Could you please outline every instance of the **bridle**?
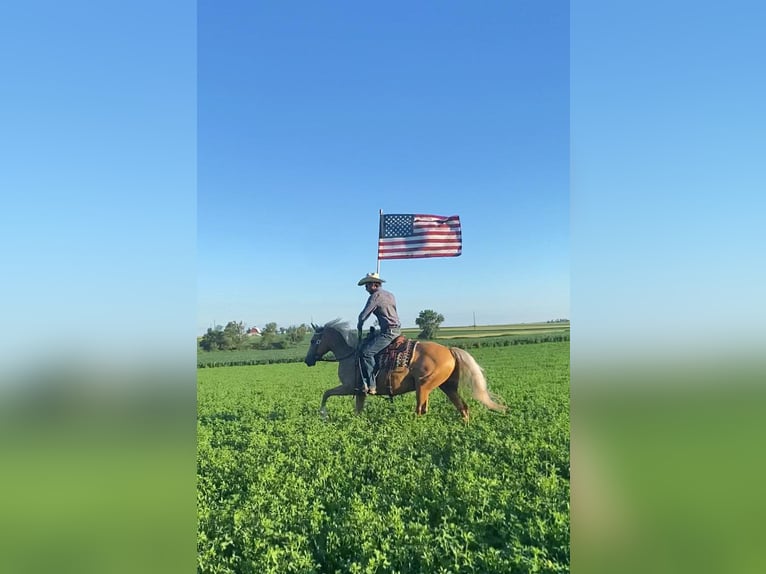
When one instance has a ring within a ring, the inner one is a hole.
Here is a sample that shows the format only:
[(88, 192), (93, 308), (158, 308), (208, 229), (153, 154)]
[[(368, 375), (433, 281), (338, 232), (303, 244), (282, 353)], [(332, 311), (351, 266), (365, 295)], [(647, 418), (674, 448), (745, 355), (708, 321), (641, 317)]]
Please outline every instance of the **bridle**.
[[(328, 362), (339, 362), (347, 359), (352, 357), (356, 354), (356, 350), (352, 349), (349, 353), (342, 357), (338, 357), (327, 359), (322, 356), (315, 354), (314, 360), (317, 362), (321, 361)], [(312, 345), (315, 344), (312, 337)], [(315, 336), (320, 333), (316, 333)], [(318, 345), (318, 340), (316, 344)]]

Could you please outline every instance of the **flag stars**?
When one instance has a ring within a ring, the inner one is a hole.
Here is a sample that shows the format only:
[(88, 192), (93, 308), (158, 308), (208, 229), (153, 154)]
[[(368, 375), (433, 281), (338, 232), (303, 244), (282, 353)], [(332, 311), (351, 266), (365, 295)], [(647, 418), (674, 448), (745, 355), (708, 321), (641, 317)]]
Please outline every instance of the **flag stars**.
[(412, 215), (384, 215), (383, 220), (383, 229), (382, 238), (403, 237), (411, 236), (413, 233), (413, 219)]

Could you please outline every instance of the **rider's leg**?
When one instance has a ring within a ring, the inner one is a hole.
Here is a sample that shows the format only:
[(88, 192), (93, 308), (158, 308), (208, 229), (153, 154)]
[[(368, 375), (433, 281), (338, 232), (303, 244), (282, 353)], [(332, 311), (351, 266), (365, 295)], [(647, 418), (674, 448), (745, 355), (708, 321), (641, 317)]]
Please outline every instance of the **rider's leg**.
[(370, 381), (372, 378), (372, 372), (374, 368), (374, 354), (367, 353), (363, 347), (361, 350), (360, 348), (359, 363), (359, 367), (361, 375), (361, 390), (366, 393), (369, 389)]
[(372, 376), (373, 372), (376, 354), (387, 347), (398, 335), (393, 333), (388, 332), (378, 334), (373, 340), (365, 342), (360, 350), (360, 365), (363, 383), (372, 393), (376, 388), (376, 382)]

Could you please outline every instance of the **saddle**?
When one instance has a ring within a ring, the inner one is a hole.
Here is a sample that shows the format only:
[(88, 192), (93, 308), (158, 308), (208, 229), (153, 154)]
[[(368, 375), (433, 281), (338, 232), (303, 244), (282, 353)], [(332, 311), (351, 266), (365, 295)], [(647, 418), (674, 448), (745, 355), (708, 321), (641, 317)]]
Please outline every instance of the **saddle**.
[(387, 394), (392, 401), (393, 395), (409, 372), (409, 365), (412, 358), (414, 346), (418, 343), (401, 335), (393, 340), (387, 347), (375, 355), (375, 364), (372, 375), (377, 382), (378, 394)]
[(385, 348), (376, 355), (376, 371), (383, 371), (390, 370), (401, 367), (408, 367), (412, 356), (412, 351), (417, 341), (408, 339), (402, 335), (399, 335)]
[[(375, 354), (375, 362), (372, 375), (377, 382), (378, 394), (388, 394), (391, 399), (394, 391), (409, 372), (409, 366), (417, 341), (408, 339), (404, 335), (399, 335), (386, 347)], [(375, 337), (376, 332), (375, 327), (370, 327), (366, 340)]]

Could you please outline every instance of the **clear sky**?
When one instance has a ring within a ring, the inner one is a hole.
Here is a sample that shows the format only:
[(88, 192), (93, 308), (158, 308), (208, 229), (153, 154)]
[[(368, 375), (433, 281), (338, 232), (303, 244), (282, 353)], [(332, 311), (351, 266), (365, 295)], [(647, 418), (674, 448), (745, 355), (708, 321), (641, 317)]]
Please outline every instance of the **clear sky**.
[(420, 310), (434, 308), (452, 324), (489, 323), (572, 318), (574, 355), (611, 356), (611, 347), (674, 353), (680, 343), (693, 350), (725, 345), (762, 354), (766, 242), (763, 230), (766, 84), (762, 79), (764, 3), (741, 0), (718, 6), (686, 1), (631, 4), (591, 1), (565, 2), (351, 3), (245, 2), (61, 2), (4, 5), (0, 19), (3, 83), (0, 111), (0, 298), (5, 329), (0, 332), (0, 362), (34, 357), (47, 333), (66, 334), (51, 351), (70, 347), (90, 356), (103, 345), (130, 354), (162, 344), (180, 346), (193, 365), (194, 337), (214, 322), (293, 323), (355, 317), (365, 299), (357, 280), (375, 267), (378, 212), (460, 214), (463, 225), (462, 257), (381, 262), (381, 273), (398, 299), (404, 324), (412, 325)]
[(572, 13), (571, 128), (571, 200), (573, 356), (601, 361), (637, 354), (674, 359), (691, 354), (709, 358), (723, 352), (763, 356), (766, 282), (766, 240), (765, 225), (766, 91), (763, 23), (766, 19), (766, 4), (749, 0), (704, 4), (687, 0), (663, 3), (575, 2)]
[(375, 269), (379, 209), (387, 213), (423, 213), (461, 216), (464, 254), (455, 258), (380, 261), (380, 273), (397, 299), (403, 326), (413, 326), (420, 311), (431, 308), (443, 314), (447, 326), (477, 324), (541, 321), (569, 316), (569, 8), (566, 2), (390, 2), (383, 4), (344, 2), (251, 2), (201, 3), (198, 21), (198, 331), (234, 320), (257, 326), (273, 321), (282, 326), (341, 318), (354, 321), (367, 296), (356, 280)]
[(75, 354), (101, 360), (120, 358), (136, 366), (136, 355), (189, 356), (182, 345), (194, 327), (195, 302), (196, 23), (193, 3), (107, 0), (103, 2), (42, 0), (34, 3), (7, 2), (0, 11), (0, 67), (3, 77), (0, 93), (0, 298), (4, 328), (0, 334), (0, 363), (17, 362), (27, 368), (40, 368), (51, 355), (71, 357)]

